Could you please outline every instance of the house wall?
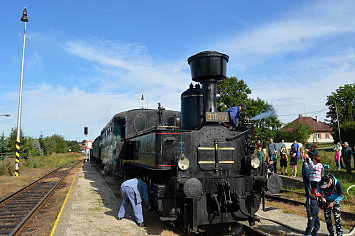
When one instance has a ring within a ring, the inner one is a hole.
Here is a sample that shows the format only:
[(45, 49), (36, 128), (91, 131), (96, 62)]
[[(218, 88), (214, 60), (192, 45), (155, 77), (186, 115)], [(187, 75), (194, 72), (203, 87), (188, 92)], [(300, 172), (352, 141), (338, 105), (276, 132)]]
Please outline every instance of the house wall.
[(307, 143), (334, 143), (334, 140), (332, 136), (329, 132), (316, 132), (312, 134), (311, 134), (308, 140), (307, 139)]

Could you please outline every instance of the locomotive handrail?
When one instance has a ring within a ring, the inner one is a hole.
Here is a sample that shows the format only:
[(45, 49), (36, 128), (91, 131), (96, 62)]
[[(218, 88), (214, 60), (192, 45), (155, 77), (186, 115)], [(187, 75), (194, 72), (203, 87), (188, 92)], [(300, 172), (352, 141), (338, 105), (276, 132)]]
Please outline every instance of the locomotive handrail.
[(136, 133), (130, 134), (132, 135), (127, 135), (127, 136), (126, 140), (127, 139), (141, 135), (155, 131), (157, 131), (161, 129), (168, 129), (175, 130), (179, 129), (179, 126), (171, 126), (163, 125), (159, 125), (157, 126), (153, 126)]
[(240, 133), (235, 135), (236, 136), (228, 137), (224, 140), (226, 140), (228, 142), (238, 138), (244, 134), (245, 133), (249, 131), (249, 129), (246, 130)]

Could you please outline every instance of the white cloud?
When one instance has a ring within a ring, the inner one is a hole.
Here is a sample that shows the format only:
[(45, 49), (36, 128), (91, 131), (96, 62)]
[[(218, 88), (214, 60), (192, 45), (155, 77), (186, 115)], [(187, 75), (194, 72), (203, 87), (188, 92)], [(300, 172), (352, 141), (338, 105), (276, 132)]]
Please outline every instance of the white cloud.
[[(81, 88), (75, 87), (69, 88), (62, 84), (53, 85), (48, 83), (34, 84), (30, 87), (26, 87), (23, 94), (22, 128), (27, 136), (38, 137), (42, 132), (45, 137), (56, 133), (63, 134), (66, 139), (72, 139), (81, 140), (83, 127), (88, 125), (91, 139), (95, 138), (110, 119), (117, 113), (127, 110), (139, 108), (148, 104), (149, 108), (156, 108), (159, 101), (167, 110), (180, 110), (180, 95), (188, 86), (191, 81), (190, 76), (182, 69), (189, 66), (181, 63), (167, 62), (163, 60), (154, 60), (146, 53), (144, 48), (138, 45), (121, 45), (108, 41), (94, 41), (90, 42), (76, 41), (67, 41), (66, 50), (71, 54), (88, 61), (88, 67), (80, 69), (90, 71), (94, 71), (95, 75), (88, 78), (80, 76), (80, 80), (88, 84)], [(8, 96), (15, 97), (15, 93), (6, 93), (4, 97)], [(139, 100), (144, 93), (145, 101)], [(15, 98), (11, 103), (16, 104)]]
[[(353, 13), (355, 9), (355, 1), (345, 1), (341, 3), (330, 1), (314, 1), (298, 9), (280, 16), (275, 16), (276, 20), (255, 26), (247, 29), (237, 35), (226, 35), (224, 40), (214, 43), (214, 47), (230, 55), (230, 61), (228, 65), (229, 76), (236, 76), (240, 79), (244, 79), (252, 90), (252, 96), (261, 98), (273, 104), (279, 115), (296, 114), (313, 111), (325, 110), (326, 97), (340, 86), (354, 81), (355, 69), (355, 56), (352, 42), (354, 38), (355, 26), (353, 19)], [(282, 116), (279, 118), (285, 122), (293, 121), (297, 116)], [(321, 119), (325, 118), (326, 110), (315, 114), (308, 114), (312, 116), (319, 115)]]
[(165, 87), (167, 86), (179, 88), (183, 88), (181, 85), (181, 81), (189, 81), (189, 76), (181, 71), (186, 64), (170, 62), (155, 58), (148, 55), (145, 48), (139, 45), (131, 44), (119, 44), (108, 41), (96, 41), (84, 42), (80, 40), (78, 41), (68, 41), (66, 44), (66, 50), (72, 54), (94, 63), (103, 72), (114, 77), (112, 80), (105, 78), (105, 82), (111, 83), (113, 81), (118, 84), (117, 81), (132, 86), (132, 85), (136, 86), (142, 83), (144, 87), (161, 86)]

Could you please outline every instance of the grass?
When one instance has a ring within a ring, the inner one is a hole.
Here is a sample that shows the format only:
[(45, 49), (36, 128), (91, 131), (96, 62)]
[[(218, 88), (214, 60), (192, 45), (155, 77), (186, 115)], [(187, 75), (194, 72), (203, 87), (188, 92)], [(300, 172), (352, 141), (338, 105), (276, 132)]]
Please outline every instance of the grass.
[[(342, 184), (344, 192), (344, 200), (350, 200), (354, 198), (354, 197), (349, 196), (346, 192), (348, 187), (355, 184), (355, 173), (354, 169), (351, 175), (346, 174), (346, 169), (344, 169), (338, 170), (334, 159), (334, 151), (330, 149), (326, 149), (324, 150), (319, 150), (319, 155), (322, 159), (322, 163), (330, 166), (330, 169), (325, 169), (325, 174), (326, 176), (329, 172), (330, 173), (335, 176), (338, 180)], [(302, 178), (302, 160), (300, 159), (298, 160), (297, 169), (297, 177), (298, 177)], [(351, 188), (353, 189), (350, 189), (349, 193), (355, 196), (355, 188)], [(288, 162), (287, 172), (290, 176), (291, 172), (289, 164)], [(278, 164), (278, 172), (280, 172), (279, 162)], [(301, 189), (299, 190), (303, 191), (305, 190)], [(353, 167), (353, 163), (352, 161), (352, 165)]]
[[(335, 153), (333, 149), (320, 149), (322, 150), (318, 150), (319, 154), (319, 155), (322, 159), (322, 163), (330, 166), (330, 169), (325, 169), (325, 174), (326, 176), (329, 172), (330, 173), (335, 176), (342, 185), (343, 187), (345, 201), (355, 202), (354, 201), (355, 191), (355, 187), (351, 188), (349, 192), (353, 197), (349, 196), (346, 192), (349, 187), (355, 184), (355, 171), (353, 170), (351, 175), (346, 174), (346, 169), (344, 169), (338, 170), (334, 159), (334, 155)], [(299, 159), (297, 165), (297, 177), (302, 178), (302, 161), (303, 160)], [(289, 176), (292, 174), (289, 163), (289, 161), (288, 160), (287, 172)], [(280, 173), (281, 171), (280, 165), (280, 161), (278, 159), (277, 168), (277, 172)], [(302, 189), (296, 189), (296, 191), (303, 192), (305, 192), (304, 191), (303, 187)], [(332, 146), (328, 144), (322, 146), (327, 147)], [(351, 164), (353, 168), (353, 160)]]
[[(47, 167), (58, 167), (70, 162), (74, 161), (82, 157), (82, 154), (76, 153), (70, 153), (66, 154), (53, 154), (49, 156), (40, 156), (32, 157), (26, 160), (24, 159), (20, 159), (20, 165), (19, 167), (20, 171), (36, 169), (36, 168)], [(4, 160), (0, 160), (0, 175), (9, 175), (13, 176), (15, 172), (15, 158), (5, 158)]]

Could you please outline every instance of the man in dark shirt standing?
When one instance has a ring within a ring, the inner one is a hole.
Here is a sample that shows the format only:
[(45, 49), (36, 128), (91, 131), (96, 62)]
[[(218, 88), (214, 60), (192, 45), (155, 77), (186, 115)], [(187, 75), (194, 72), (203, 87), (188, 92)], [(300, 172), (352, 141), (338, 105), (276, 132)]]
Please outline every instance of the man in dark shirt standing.
[(344, 147), (342, 151), (342, 153), (345, 165), (347, 170), (347, 174), (351, 174), (351, 164), (352, 150), (350, 146), (349, 148), (348, 142), (344, 142)]

